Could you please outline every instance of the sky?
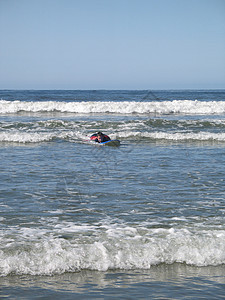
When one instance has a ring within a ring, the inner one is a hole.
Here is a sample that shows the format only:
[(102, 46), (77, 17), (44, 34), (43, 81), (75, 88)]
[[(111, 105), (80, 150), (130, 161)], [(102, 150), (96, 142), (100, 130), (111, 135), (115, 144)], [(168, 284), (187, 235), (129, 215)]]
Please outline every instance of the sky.
[(133, 89), (225, 89), (225, 0), (0, 0), (0, 89)]

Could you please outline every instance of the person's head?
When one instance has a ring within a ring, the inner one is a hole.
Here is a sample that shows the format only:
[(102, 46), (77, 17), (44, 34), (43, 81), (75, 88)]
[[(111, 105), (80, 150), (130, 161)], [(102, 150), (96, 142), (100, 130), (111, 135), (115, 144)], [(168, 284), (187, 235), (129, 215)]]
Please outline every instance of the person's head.
[(97, 134), (97, 136), (102, 136), (103, 134), (103, 133), (99, 131)]
[(103, 133), (102, 132), (98, 132), (97, 134), (97, 138), (99, 142), (102, 142), (103, 138)]

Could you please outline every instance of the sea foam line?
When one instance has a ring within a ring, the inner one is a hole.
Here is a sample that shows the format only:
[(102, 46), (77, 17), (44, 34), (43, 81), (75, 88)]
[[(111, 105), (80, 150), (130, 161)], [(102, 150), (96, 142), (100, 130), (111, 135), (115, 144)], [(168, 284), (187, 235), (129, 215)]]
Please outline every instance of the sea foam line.
[(147, 132), (132, 131), (128, 132), (120, 133), (119, 136), (121, 138), (137, 138), (141, 140), (142, 139), (160, 140), (181, 141), (215, 141), (224, 142), (225, 140), (225, 133), (221, 133), (201, 132), (196, 133), (194, 132)]
[(31, 132), (15, 131), (9, 132), (11, 131), (6, 131), (4, 132), (0, 132), (0, 142), (5, 142), (24, 143), (37, 143), (51, 141), (55, 139), (70, 140), (80, 140), (82, 136), (79, 132), (68, 131), (64, 132), (56, 132), (58, 131), (50, 132)]
[(148, 102), (123, 101), (121, 102), (105, 102), (107, 101), (99, 102), (92, 101), (84, 102), (60, 102), (54, 101), (32, 102), (12, 101), (0, 100), (0, 114), (8, 114), (22, 112), (51, 112), (74, 113), (86, 114), (95, 113), (129, 114), (195, 114), (221, 114), (225, 113), (225, 101), (213, 101), (205, 102), (207, 101), (189, 100), (158, 101)]

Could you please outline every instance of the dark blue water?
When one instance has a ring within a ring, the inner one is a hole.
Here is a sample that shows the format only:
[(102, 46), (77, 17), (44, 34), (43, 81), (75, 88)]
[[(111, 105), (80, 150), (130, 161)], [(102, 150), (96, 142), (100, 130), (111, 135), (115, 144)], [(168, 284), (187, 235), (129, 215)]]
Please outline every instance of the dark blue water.
[[(225, 146), (225, 91), (187, 91), (0, 91), (0, 218), (0, 297), (13, 298), (39, 298), (116, 299), (224, 299), (225, 283), (225, 265), (224, 178)], [(89, 136), (99, 130), (122, 142), (120, 147), (103, 147), (89, 141)]]
[(169, 91), (161, 90), (114, 90), (110, 91), (106, 90), (41, 90), (0, 90), (0, 98), (5, 100), (36, 101), (147, 101), (153, 101), (178, 100), (194, 100), (196, 99), (200, 101), (224, 101), (224, 90), (167, 90)]

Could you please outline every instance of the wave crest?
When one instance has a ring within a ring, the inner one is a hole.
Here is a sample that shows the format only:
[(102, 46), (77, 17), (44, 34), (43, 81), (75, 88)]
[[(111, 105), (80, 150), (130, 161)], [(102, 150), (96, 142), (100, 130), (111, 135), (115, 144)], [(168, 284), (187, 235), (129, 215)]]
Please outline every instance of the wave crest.
[(192, 115), (201, 114), (225, 114), (225, 101), (213, 101), (205, 102), (207, 101), (189, 100), (158, 101), (146, 102), (131, 101), (111, 102), (104, 101), (100, 102), (91, 101), (83, 102), (64, 102), (50, 101), (36, 102), (12, 101), (0, 100), (0, 114), (15, 114), (21, 112), (37, 113), (38, 112), (55, 112), (68, 113), (83, 114), (100, 113), (123, 114), (194, 114)]

